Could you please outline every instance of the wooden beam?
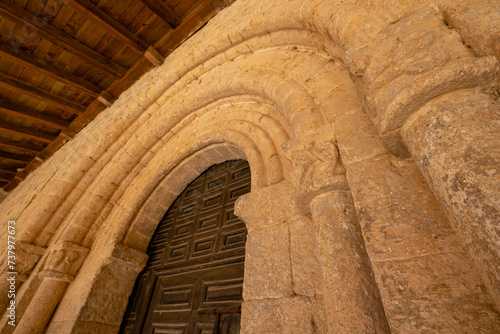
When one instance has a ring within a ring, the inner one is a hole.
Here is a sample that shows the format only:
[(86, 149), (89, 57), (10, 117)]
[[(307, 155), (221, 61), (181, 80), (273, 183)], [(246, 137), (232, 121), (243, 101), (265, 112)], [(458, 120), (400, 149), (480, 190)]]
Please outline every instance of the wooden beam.
[(61, 130), (67, 127), (70, 123), (59, 118), (22, 106), (9, 102), (0, 99), (0, 112), (3, 112), (7, 114), (16, 116), (31, 120), (41, 124), (47, 125)]
[(2, 132), (6, 132), (17, 135), (37, 140), (46, 143), (50, 143), (58, 136), (31, 128), (10, 123), (0, 120), (0, 129)]
[(17, 162), (26, 163), (26, 164), (30, 162), (35, 157), (31, 156), (26, 156), (15, 154), (10, 153), (6, 152), (0, 152), (0, 161)]
[(0, 175), (9, 176), (10, 176), (14, 177), (16, 173), (17, 172), (15, 172), (8, 170), (0, 168)]
[(25, 94), (38, 99), (44, 101), (57, 107), (75, 114), (80, 114), (84, 112), (86, 108), (85, 107), (65, 98), (51, 93), (36, 87), (30, 86), (18, 80), (1, 73), (0, 74), (0, 87), (12, 90), (22, 94)]
[(164, 61), (165, 60), (163, 56), (153, 47), (149, 47), (144, 54), (145, 57), (155, 66), (160, 66)]
[(0, 43), (0, 56), (8, 59), (16, 63), (25, 67), (41, 73), (56, 80), (79, 89), (88, 94), (96, 98), (102, 90), (94, 84), (77, 76), (72, 73), (59, 69), (53, 65), (46, 63), (39, 59), (25, 52), (16, 49), (9, 44)]
[(181, 23), (181, 18), (171, 9), (161, 1), (155, 0), (142, 0), (143, 3), (149, 8), (157, 15), (167, 23), (168, 23), (173, 30)]
[(132, 49), (139, 52), (145, 52), (149, 45), (129, 31), (118, 22), (110, 17), (103, 11), (89, 1), (87, 0), (69, 0), (69, 5), (79, 12), (93, 21)]
[(99, 101), (104, 105), (107, 107), (111, 107), (112, 105), (116, 100), (116, 98), (106, 91), (102, 91), (100, 95), (97, 99)]
[(17, 141), (10, 140), (3, 138), (0, 137), (0, 147), (2, 147), (14, 149), (22, 151), (30, 152), (35, 153), (41, 152), (44, 148), (45, 147), (34, 145), (29, 143), (25, 143)]
[(56, 28), (47, 24), (40, 24), (38, 19), (28, 12), (10, 2), (0, 1), (0, 15), (13, 22), (21, 26), (28, 26), (42, 37), (55, 44), (76, 55), (87, 62), (116, 77), (122, 77), (128, 70), (117, 64), (95, 51), (81, 43), (77, 40)]

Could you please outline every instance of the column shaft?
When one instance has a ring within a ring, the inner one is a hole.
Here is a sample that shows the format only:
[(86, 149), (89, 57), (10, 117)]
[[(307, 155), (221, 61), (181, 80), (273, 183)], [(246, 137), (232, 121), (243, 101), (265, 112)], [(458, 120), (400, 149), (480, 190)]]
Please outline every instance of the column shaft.
[(43, 333), (56, 307), (69, 284), (69, 281), (64, 280), (52, 277), (44, 277), (36, 293), (30, 303), (21, 320), (14, 331), (14, 334), (32, 334)]
[(409, 119), (402, 129), (403, 140), (429, 183), (440, 200), (480, 271), (483, 279), (496, 303), (500, 307), (500, 216), (500, 105), (485, 94), (471, 90), (464, 90), (444, 95), (430, 102)]
[(389, 328), (372, 270), (370, 262), (365, 249), (364, 242), (355, 214), (352, 199), (348, 191), (331, 191), (315, 197), (311, 202), (311, 210), (316, 232), (319, 255), (323, 273), (323, 283), (325, 306), (330, 333), (390, 333)]

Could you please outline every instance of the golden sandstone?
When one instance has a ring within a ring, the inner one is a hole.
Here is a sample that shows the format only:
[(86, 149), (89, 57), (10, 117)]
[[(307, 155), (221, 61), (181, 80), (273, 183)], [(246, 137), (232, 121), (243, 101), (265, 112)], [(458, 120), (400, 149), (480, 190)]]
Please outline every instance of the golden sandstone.
[[(195, 178), (211, 165), (232, 159), (247, 159), (252, 173), (252, 190), (237, 201), (236, 213), (248, 227), (242, 313), (242, 333), (500, 333), (500, 106), (498, 98), (500, 47), (500, 9), (498, 1), (450, 0), (395, 1), (237, 0), (167, 58), (162, 65), (151, 70), (3, 200), (0, 205), (0, 223), (16, 219), (20, 278), (17, 299), (17, 327), (10, 326), (5, 315), (0, 322), (3, 333), (117, 333), (137, 276), (148, 260), (145, 252), (157, 224), (177, 195)], [(0, 301), (6, 309), (8, 282), (2, 278)]]

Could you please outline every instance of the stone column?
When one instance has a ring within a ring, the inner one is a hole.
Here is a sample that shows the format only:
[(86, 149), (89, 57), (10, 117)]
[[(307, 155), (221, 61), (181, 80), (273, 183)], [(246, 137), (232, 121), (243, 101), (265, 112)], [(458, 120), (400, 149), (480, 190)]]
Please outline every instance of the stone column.
[[(15, 261), (16, 265), (14, 270), (10, 270), (16, 273), (16, 292), (18, 292), (22, 284), (27, 280), (33, 269), (40, 259), (44, 252), (45, 248), (37, 246), (21, 241), (17, 241), (15, 245), (16, 260)], [(8, 293), (10, 284), (6, 280), (9, 275), (6, 274), (7, 270), (6, 264), (2, 269), (3, 273), (0, 277), (0, 310), (4, 310), (7, 306), (9, 302)]]
[(35, 294), (17, 326), (15, 327), (14, 334), (39, 333), (43, 333), (56, 307), (70, 283), (74, 278), (87, 254), (88, 249), (67, 242), (63, 242), (54, 246), (50, 250), (42, 271), (38, 275), (41, 282)]
[(148, 256), (144, 252), (133, 249), (120, 244), (111, 244), (106, 247), (98, 248), (88, 256), (84, 265), (80, 270), (81, 274), (69, 287), (66, 292), (51, 320), (45, 332), (49, 334), (60, 334), (115, 333), (119, 331), (128, 302), (138, 275), (145, 266)]
[(363, 45), (354, 47), (347, 51), (350, 71), (357, 78), (356, 82), (364, 98), (364, 108), (378, 131), (387, 149), (401, 157), (413, 156), (423, 174), (442, 204), (470, 254), (496, 304), (500, 308), (500, 244), (498, 219), (500, 203), (498, 190), (500, 182), (498, 177), (500, 129), (498, 104), (484, 92), (490, 92), (497, 81), (498, 64), (494, 56), (476, 57), (463, 43), (456, 31), (448, 28), (443, 22), (441, 14), (434, 9), (424, 8), (389, 26)]
[(316, 245), (312, 223), (298, 209), (293, 197), (294, 190), (288, 179), (281, 182), (252, 192), (239, 198), (235, 206), (235, 213), (245, 221), (248, 231), (245, 253), (245, 272), (243, 294), (241, 333), (297, 333), (310, 334), (327, 332), (324, 317), (320, 268), (316, 253)]
[(357, 221), (353, 203), (345, 176), (345, 171), (339, 160), (338, 150), (334, 141), (332, 129), (328, 126), (301, 137), (293, 139), (283, 145), (284, 154), (292, 161), (294, 168), (291, 175), (301, 209), (312, 216), (315, 228), (317, 244), (323, 279), (323, 290), (327, 323), (330, 333), (389, 333), (390, 331), (364, 242), (360, 227)]
[(484, 281), (496, 302), (500, 307), (500, 139), (500, 105), (486, 94), (473, 90), (465, 90), (446, 94), (431, 101), (407, 120), (401, 132), (404, 141), (431, 186), (442, 202), (473, 258), (478, 264)]

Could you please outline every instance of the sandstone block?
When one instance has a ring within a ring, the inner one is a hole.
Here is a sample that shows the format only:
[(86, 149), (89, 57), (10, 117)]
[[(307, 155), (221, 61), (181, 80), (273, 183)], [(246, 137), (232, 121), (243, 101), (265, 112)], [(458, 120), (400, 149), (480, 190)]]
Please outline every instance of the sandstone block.
[(269, 298), (280, 298), (286, 296), (292, 295), (292, 274), (290, 260), (290, 252), (289, 229), (288, 224), (284, 223), (264, 227), (253, 231), (249, 231), (245, 251), (245, 271), (243, 293), (244, 300), (249, 300)]

